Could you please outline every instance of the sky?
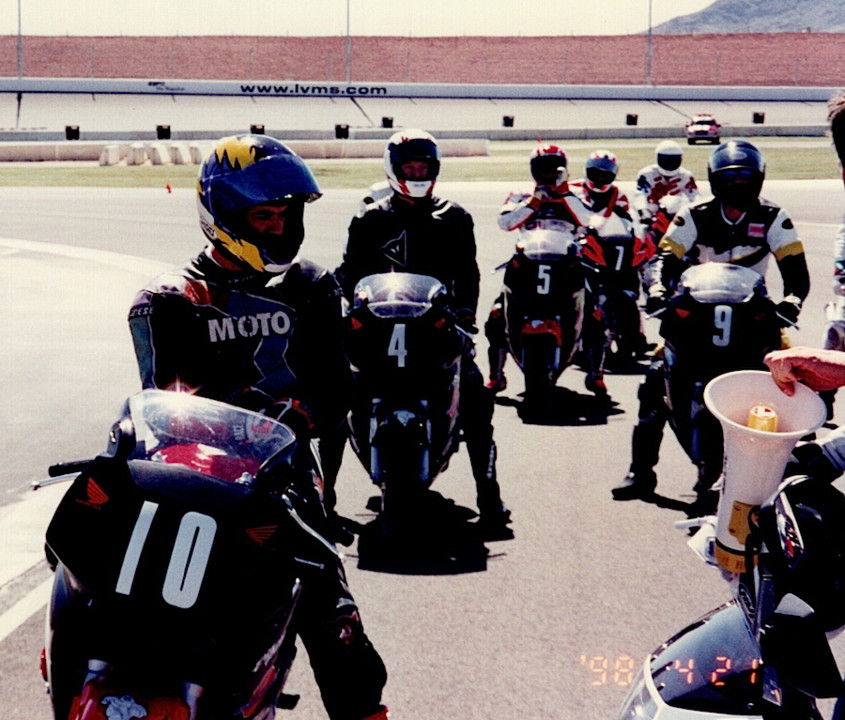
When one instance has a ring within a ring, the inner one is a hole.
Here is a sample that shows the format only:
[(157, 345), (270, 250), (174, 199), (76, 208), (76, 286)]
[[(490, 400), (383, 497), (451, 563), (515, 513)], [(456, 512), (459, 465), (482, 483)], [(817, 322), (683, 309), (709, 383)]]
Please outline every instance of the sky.
[(443, 36), (484, 35), (512, 36), (573, 35), (620, 35), (644, 32), (649, 26), (649, 11), (652, 27), (674, 17), (699, 11), (712, 4), (712, 0), (526, 0), (239, 0), (0, 0), (0, 35), (17, 35), (19, 16), (22, 35), (238, 35), (345, 36), (347, 32), (347, 7), (349, 11), (349, 33), (353, 35)]

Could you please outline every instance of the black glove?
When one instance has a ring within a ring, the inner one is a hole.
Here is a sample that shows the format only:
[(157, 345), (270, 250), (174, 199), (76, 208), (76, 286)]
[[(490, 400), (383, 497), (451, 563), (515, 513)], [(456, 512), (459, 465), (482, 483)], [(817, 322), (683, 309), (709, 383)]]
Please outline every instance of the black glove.
[(830, 483), (837, 479), (842, 473), (824, 454), (820, 446), (812, 442), (795, 447), (784, 473), (784, 477), (790, 477), (796, 475), (806, 475), (821, 481)]
[(781, 327), (791, 327), (796, 325), (801, 308), (800, 303), (789, 299), (785, 299), (776, 305), (776, 313), (779, 319), (779, 323)]
[(659, 295), (649, 295), (646, 300), (645, 307), (645, 311), (647, 315), (652, 316), (667, 308), (668, 303), (667, 299)]
[(474, 335), (479, 332), (476, 322), (476, 317), (474, 312), (468, 308), (458, 308), (455, 312), (456, 323), (461, 329), (470, 334)]

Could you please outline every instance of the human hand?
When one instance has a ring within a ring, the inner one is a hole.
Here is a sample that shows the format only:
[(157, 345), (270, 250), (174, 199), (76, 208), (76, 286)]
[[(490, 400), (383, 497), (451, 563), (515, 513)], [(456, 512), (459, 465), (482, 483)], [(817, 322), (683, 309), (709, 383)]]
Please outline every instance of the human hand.
[(799, 382), (817, 392), (837, 389), (845, 384), (845, 352), (806, 347), (796, 347), (769, 353), (764, 360), (776, 384), (787, 396), (795, 395), (794, 383)]
[(796, 325), (800, 311), (800, 304), (786, 299), (776, 305), (775, 310), (777, 316), (781, 327), (794, 327)]
[(645, 305), (645, 311), (648, 316), (655, 316), (664, 310), (667, 306), (667, 301), (662, 295), (649, 295), (646, 300)]

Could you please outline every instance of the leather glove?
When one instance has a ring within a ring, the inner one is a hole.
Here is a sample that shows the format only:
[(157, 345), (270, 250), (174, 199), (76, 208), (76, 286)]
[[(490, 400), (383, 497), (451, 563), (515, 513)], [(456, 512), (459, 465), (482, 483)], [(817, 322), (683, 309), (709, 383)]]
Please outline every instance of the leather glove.
[(796, 325), (801, 308), (800, 302), (796, 299), (786, 298), (776, 305), (776, 313), (779, 319), (779, 323), (781, 327), (791, 327)]
[(668, 304), (667, 299), (660, 295), (649, 295), (646, 300), (645, 307), (645, 311), (647, 315), (652, 316), (660, 312), (666, 308)]
[(456, 322), (459, 328), (470, 334), (474, 335), (478, 333), (479, 330), (476, 324), (476, 315), (468, 308), (458, 308), (455, 312)]

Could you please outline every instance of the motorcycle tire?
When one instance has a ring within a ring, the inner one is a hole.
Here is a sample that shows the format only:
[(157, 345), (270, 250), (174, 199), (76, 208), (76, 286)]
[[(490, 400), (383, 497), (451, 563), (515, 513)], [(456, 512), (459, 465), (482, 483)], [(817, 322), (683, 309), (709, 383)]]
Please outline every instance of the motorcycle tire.
[(552, 409), (554, 381), (553, 376), (553, 358), (554, 348), (551, 342), (539, 341), (525, 344), (522, 355), (525, 390), (524, 401), (527, 409), (533, 412), (548, 413)]

